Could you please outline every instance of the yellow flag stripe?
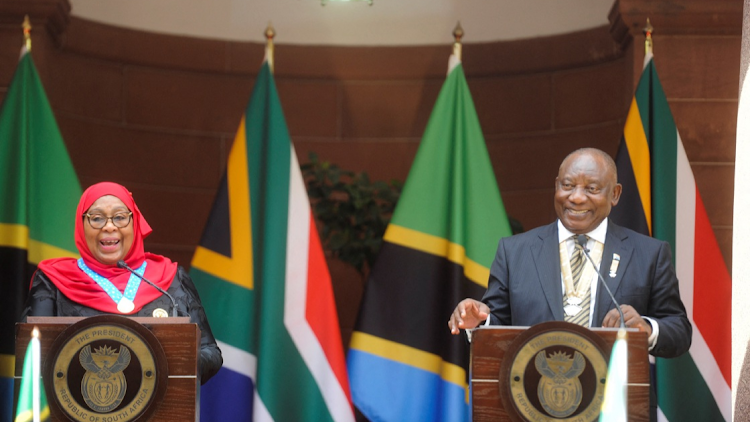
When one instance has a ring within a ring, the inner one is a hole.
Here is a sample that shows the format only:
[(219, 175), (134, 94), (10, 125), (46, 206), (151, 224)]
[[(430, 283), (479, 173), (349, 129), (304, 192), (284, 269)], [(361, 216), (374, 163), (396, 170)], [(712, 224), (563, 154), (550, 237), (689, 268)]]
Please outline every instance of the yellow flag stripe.
[(488, 283), (489, 275), (489, 268), (478, 263), (466, 256), (466, 252), (464, 246), (451, 242), (446, 239), (421, 232), (393, 224), (388, 226), (383, 239), (389, 242), (420, 251), (445, 258), (463, 267), (464, 274), (469, 280), (486, 288)]
[(14, 420), (14, 422), (28, 422), (32, 421), (33, 417), (33, 410), (26, 410), (17, 414)]
[(467, 388), (466, 377), (466, 373), (464, 369), (457, 365), (443, 361), (440, 356), (398, 343), (361, 332), (355, 331), (352, 336), (350, 347), (357, 350), (368, 353), (387, 359), (418, 368), (438, 375), (444, 380), (457, 385), (463, 388)]
[(15, 362), (15, 355), (0, 354), (0, 377), (5, 377), (10, 378), (14, 376)]
[(639, 194), (650, 234), (652, 232), (651, 203), (651, 196), (650, 153), (647, 139), (636, 100), (633, 98), (624, 129), (624, 135)]
[(28, 249), (29, 235), (29, 230), (27, 226), (15, 224), (6, 224), (0, 223), (0, 246), (21, 249)]
[(243, 117), (238, 130), (228, 159), (227, 170), (227, 185), (229, 206), (231, 258), (205, 248), (198, 246), (193, 257), (192, 266), (214, 276), (248, 289), (253, 289), (253, 275), (252, 232), (250, 216), (250, 194), (245, 133), (245, 118)]
[(79, 255), (68, 250), (61, 248), (39, 241), (29, 239), (29, 230), (27, 226), (10, 224), (0, 224), (0, 246), (20, 249), (24, 249), (28, 251), (28, 262), (36, 265), (43, 260), (48, 259), (64, 257), (69, 257), (77, 259)]
[[(33, 419), (33, 410), (27, 410), (19, 413), (15, 418), (14, 422), (31, 422)], [(46, 406), (40, 410), (39, 420), (43, 421), (48, 419), (50, 415), (50, 410), (48, 406)]]
[(78, 253), (73, 253), (65, 249), (60, 248), (41, 242), (30, 240), (29, 243), (28, 256), (28, 260), (30, 263), (37, 264), (46, 259), (66, 257), (77, 259), (80, 257)]

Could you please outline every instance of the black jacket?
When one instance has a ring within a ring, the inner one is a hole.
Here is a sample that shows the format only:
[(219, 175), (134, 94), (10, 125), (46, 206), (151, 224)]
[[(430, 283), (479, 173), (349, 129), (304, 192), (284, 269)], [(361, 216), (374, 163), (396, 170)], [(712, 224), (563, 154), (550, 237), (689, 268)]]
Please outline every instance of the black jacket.
[[(178, 304), (180, 316), (189, 316), (191, 321), (198, 324), (201, 331), (201, 342), (199, 362), (199, 371), (202, 384), (216, 374), (223, 364), (222, 354), (215, 341), (197, 291), (191, 279), (184, 269), (180, 266), (168, 290)], [(61, 316), (86, 317), (104, 314), (101, 311), (73, 301), (60, 292), (47, 276), (41, 270), (37, 270), (33, 277), (30, 291), (22, 317), (23, 322), (29, 316)], [(141, 317), (151, 317), (154, 309), (161, 308), (171, 313), (171, 300), (163, 295), (147, 304), (138, 312), (128, 316)], [(151, 288), (146, 283), (142, 283), (140, 288)]]

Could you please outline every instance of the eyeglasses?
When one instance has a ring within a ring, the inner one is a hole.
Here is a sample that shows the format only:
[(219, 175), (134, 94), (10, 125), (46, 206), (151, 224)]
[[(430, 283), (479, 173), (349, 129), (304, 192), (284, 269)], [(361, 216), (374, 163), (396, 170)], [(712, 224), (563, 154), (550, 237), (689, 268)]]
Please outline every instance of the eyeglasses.
[(112, 220), (113, 225), (118, 228), (124, 228), (128, 226), (132, 218), (132, 212), (127, 213), (118, 213), (111, 217), (107, 217), (101, 214), (91, 214), (85, 213), (84, 216), (87, 217), (89, 223), (92, 228), (97, 229), (101, 229), (106, 226), (108, 220)]

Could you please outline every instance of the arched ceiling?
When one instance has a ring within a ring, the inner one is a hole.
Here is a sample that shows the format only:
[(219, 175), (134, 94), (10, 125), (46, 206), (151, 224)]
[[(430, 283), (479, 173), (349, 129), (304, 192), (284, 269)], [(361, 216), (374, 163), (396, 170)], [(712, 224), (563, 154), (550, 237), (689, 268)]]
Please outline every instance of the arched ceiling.
[(374, 0), (372, 6), (362, 1), (339, 2), (328, 0), (325, 6), (318, 0), (70, 0), (73, 16), (111, 25), (153, 32), (237, 41), (262, 42), (265, 26), (271, 21), (277, 33), (276, 42), (286, 44), (375, 46), (380, 45), (423, 45), (451, 43), (453, 38), (451, 32), (459, 19), (465, 31), (464, 42), (474, 43), (539, 37), (565, 33), (606, 25), (608, 12), (613, 4), (611, 0)]

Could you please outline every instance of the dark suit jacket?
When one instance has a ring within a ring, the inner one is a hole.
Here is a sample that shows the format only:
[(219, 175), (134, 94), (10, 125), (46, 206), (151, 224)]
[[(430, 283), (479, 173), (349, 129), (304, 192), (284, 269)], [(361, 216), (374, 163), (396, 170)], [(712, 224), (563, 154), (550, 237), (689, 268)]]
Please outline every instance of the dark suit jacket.
[[(640, 315), (650, 317), (658, 322), (660, 330), (656, 346), (650, 353), (659, 357), (676, 357), (687, 351), (691, 345), (692, 328), (679, 295), (678, 281), (671, 260), (669, 244), (615, 225), (609, 220), (601, 266), (602, 275), (619, 303), (633, 306)], [(562, 289), (557, 222), (527, 232), (500, 240), (496, 256), (491, 268), (488, 287), (483, 300), (491, 309), (491, 324), (525, 326), (553, 320), (563, 321)], [(607, 312), (615, 307), (604, 286), (598, 286), (592, 326), (600, 326)], [(620, 255), (620, 263), (615, 278), (610, 277), (609, 272), (614, 252)]]

